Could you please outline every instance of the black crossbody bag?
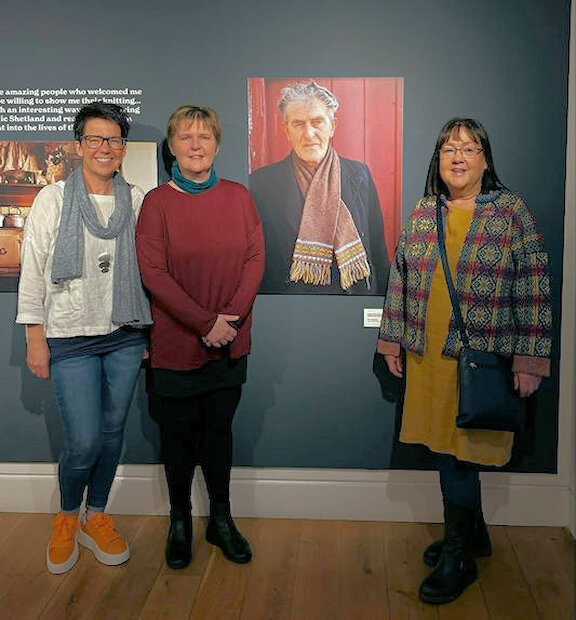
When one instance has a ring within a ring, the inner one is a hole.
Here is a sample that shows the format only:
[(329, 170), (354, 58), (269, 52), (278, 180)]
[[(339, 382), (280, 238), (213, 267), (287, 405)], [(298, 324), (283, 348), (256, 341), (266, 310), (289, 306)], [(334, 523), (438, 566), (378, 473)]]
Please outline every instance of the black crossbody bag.
[(450, 271), (446, 254), (443, 221), (440, 198), (436, 197), (436, 206), (438, 241), (441, 260), (458, 330), (462, 343), (462, 348), (458, 363), (459, 395), (459, 408), (456, 420), (457, 427), (467, 429), (516, 431), (522, 428), (522, 415), (519, 398), (513, 386), (513, 374), (511, 368), (511, 360), (497, 354), (471, 348), (467, 332), (464, 325), (459, 302)]

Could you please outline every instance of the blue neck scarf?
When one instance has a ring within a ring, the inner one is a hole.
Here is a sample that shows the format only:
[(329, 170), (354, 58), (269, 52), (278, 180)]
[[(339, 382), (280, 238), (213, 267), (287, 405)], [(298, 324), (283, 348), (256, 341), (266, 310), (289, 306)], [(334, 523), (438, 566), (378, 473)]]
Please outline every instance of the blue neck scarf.
[(172, 174), (172, 180), (182, 189), (186, 192), (192, 194), (198, 194), (216, 185), (218, 181), (218, 177), (213, 166), (212, 166), (209, 178), (205, 182), (197, 183), (183, 176), (179, 168), (177, 161), (173, 161), (171, 172)]

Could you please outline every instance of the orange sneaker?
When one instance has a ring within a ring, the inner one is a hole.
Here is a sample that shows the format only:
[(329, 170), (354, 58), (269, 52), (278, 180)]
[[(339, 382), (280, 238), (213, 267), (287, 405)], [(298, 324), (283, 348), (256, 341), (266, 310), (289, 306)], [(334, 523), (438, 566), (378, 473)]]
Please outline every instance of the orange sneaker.
[(60, 512), (53, 518), (53, 533), (47, 548), (46, 557), (47, 569), (53, 574), (61, 574), (67, 572), (74, 566), (78, 559), (79, 554), (78, 545), (78, 514), (68, 514)]
[(81, 522), (78, 534), (78, 542), (84, 546), (92, 550), (97, 560), (106, 565), (118, 565), (127, 561), (130, 557), (129, 549), (127, 544), (116, 528), (111, 516), (106, 513), (102, 512), (94, 514), (89, 520)]

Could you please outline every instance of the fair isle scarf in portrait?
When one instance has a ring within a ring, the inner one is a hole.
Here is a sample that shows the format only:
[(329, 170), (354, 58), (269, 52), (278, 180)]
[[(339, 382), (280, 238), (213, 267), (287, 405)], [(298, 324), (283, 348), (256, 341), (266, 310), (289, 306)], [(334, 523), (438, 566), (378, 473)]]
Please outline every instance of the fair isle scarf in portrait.
[(305, 199), (298, 235), (293, 253), (290, 275), (291, 281), (315, 285), (330, 285), (331, 266), (334, 256), (340, 273), (340, 286), (345, 290), (361, 280), (370, 277), (370, 268), (364, 246), (349, 210), (341, 197), (341, 171), (339, 157), (331, 146), (320, 164), (315, 170), (292, 153), (293, 170), (300, 190)]

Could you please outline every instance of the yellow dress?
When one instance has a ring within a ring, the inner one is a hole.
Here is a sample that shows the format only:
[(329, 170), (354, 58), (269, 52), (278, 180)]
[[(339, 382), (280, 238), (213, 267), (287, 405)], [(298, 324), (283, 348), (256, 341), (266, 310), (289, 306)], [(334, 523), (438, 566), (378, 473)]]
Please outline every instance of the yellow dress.
[[(453, 455), (460, 460), (481, 464), (501, 466), (509, 461), (514, 436), (512, 432), (458, 429), (455, 424), (458, 402), (457, 371), (457, 360), (441, 354), (446, 340), (452, 308), (440, 259), (438, 259), (432, 279), (430, 295), (427, 305), (425, 333), (426, 344), (423, 356), (407, 351), (406, 360), (406, 375), (407, 381), (400, 440), (406, 443), (422, 443), (435, 452)], [(447, 256), (453, 278), (455, 281), (456, 267), (473, 215), (471, 210), (450, 208), (445, 227)]]

